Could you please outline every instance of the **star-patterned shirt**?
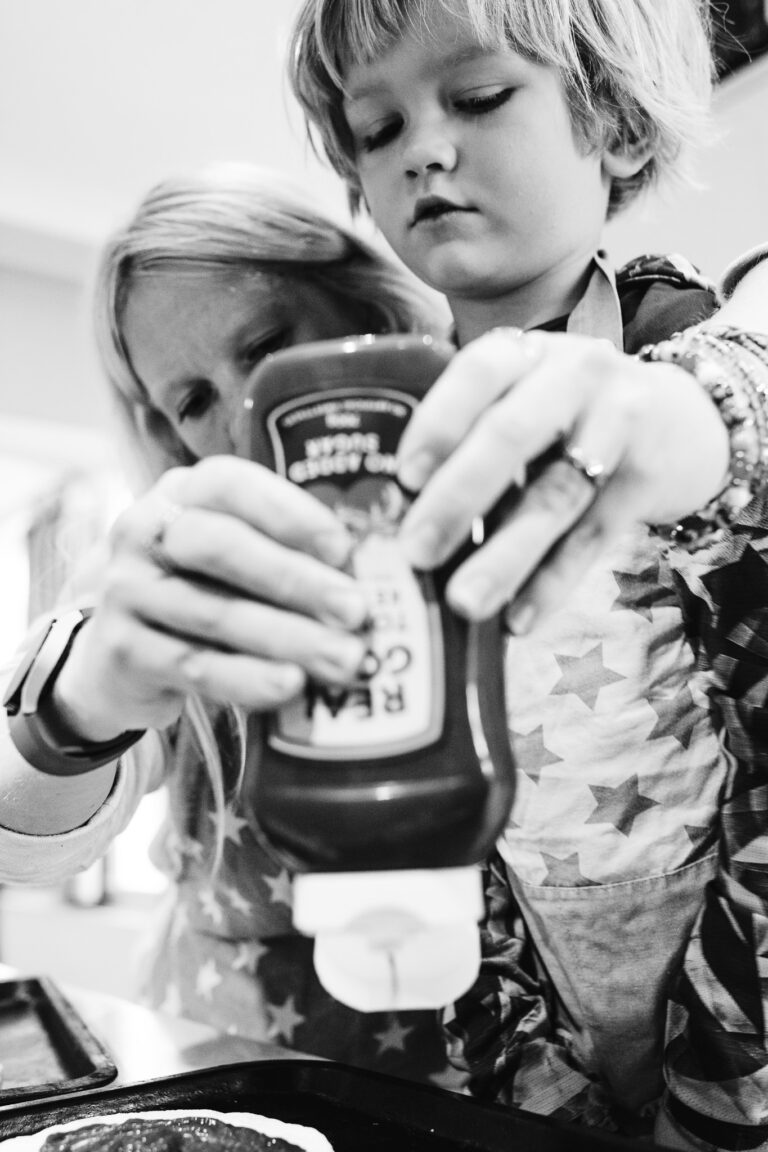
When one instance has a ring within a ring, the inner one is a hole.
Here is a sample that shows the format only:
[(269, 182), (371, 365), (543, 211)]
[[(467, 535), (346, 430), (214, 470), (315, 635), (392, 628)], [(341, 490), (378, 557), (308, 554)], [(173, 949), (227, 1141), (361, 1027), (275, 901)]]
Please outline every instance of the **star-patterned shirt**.
[[(506, 832), (488, 866), (482, 972), (474, 988), (445, 1014), (453, 1061), (469, 1072), (475, 1094), (549, 1115), (651, 1136), (657, 1107), (681, 1129), (692, 1147), (754, 1147), (768, 1141), (768, 1047), (766, 1043), (768, 948), (768, 779), (768, 499), (756, 498), (733, 530), (715, 546), (691, 555), (662, 547), (644, 528), (625, 538), (590, 571), (565, 609), (525, 641), (510, 640), (507, 667), (509, 725), (519, 768), (517, 797)], [(618, 275), (628, 351), (706, 316), (714, 304), (684, 262), (641, 259)]]

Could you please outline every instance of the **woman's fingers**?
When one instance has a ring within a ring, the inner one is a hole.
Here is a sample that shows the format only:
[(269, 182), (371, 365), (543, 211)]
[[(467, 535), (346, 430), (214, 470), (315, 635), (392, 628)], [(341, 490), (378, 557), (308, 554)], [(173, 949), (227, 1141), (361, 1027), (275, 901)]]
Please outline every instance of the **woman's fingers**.
[(98, 608), (76, 643), (61, 680), (66, 704), (84, 732), (166, 725), (177, 715), (190, 691), (257, 710), (270, 709), (296, 695), (308, 676), (335, 687), (352, 681), (366, 648), (359, 634), (368, 616), (368, 602), (358, 583), (342, 570), (352, 549), (349, 534), (330, 509), (286, 480), (249, 461), (221, 457), (167, 472), (149, 492), (121, 515), (113, 528)]
[[(233, 590), (315, 618), (332, 626), (356, 630), (367, 616), (367, 603), (358, 585), (335, 566), (347, 558), (351, 542), (347, 533), (329, 509), (290, 483), (247, 461), (223, 458), (185, 470), (174, 470), (145, 498), (122, 516), (112, 532), (114, 552), (127, 558), (128, 571), (113, 569), (112, 578), (132, 582), (137, 572), (129, 564), (136, 557), (155, 566), (157, 577), (190, 576), (211, 582), (225, 592)], [(229, 469), (231, 463), (245, 467)]]
[(169, 470), (153, 489), (158, 498), (185, 507), (189, 506), (230, 515), (289, 548), (299, 549), (328, 565), (340, 567), (346, 563), (352, 543), (348, 532), (331, 510), (302, 489), (259, 464), (230, 456), (205, 458), (193, 467)]
[(572, 590), (602, 553), (607, 549), (625, 532), (631, 529), (640, 519), (636, 488), (622, 476), (602, 493), (567, 535), (562, 537), (519, 594), (512, 600), (506, 616), (510, 631), (519, 636), (529, 632), (541, 618), (560, 607), (566, 602)]
[(144, 582), (133, 596), (133, 609), (143, 621), (193, 644), (270, 661), (297, 665), (314, 678), (333, 684), (345, 683), (352, 677), (364, 656), (364, 644), (360, 638), (340, 629), (326, 626), (311, 617), (282, 609), (261, 601), (242, 597), (206, 583), (202, 584), (185, 577), (169, 574), (166, 579)]
[[(165, 569), (169, 575), (183, 573), (188, 576), (197, 576), (220, 585), (223, 590), (234, 589), (252, 597), (280, 604), (287, 609), (308, 614), (329, 624), (354, 629), (364, 621), (367, 608), (362, 592), (350, 577), (310, 556), (290, 548), (256, 531), (247, 524), (231, 515), (188, 507), (177, 516), (165, 533), (162, 548)], [(150, 560), (156, 560), (150, 549)]]
[(465, 561), (449, 581), (446, 592), (449, 603), (460, 613), (476, 620), (490, 617), (514, 597), (531, 575), (542, 563), (556, 540), (569, 531), (587, 509), (595, 497), (595, 487), (563, 460), (557, 460), (547, 467), (538, 479), (520, 494), (507, 520), (501, 524), (482, 547)]
[[(612, 541), (636, 522), (663, 523), (691, 513), (717, 494), (727, 469), (727, 434), (719, 414), (695, 378), (677, 366), (646, 364), (617, 352), (607, 342), (539, 332), (516, 342), (532, 342), (538, 354), (527, 367), (515, 360), (506, 391), (496, 357), (510, 350), (499, 340), (484, 347), (492, 362), (488, 384), (472, 379), (480, 360), (460, 352), (429, 394), (431, 409), (414, 417), (404, 468), (414, 459), (431, 462), (424, 475), (424, 485), (403, 521), (401, 543), (413, 567), (430, 569), (447, 561), (470, 535), (479, 516), (492, 528), (482, 544), (454, 573), (447, 587), (447, 598), (459, 612), (473, 619), (486, 618), (509, 602), (517, 631), (528, 630), (534, 619), (563, 603), (586, 570)], [(442, 389), (455, 394), (461, 383), (473, 396), (440, 425)]]
[[(274, 661), (256, 655), (225, 651), (155, 628), (137, 619), (128, 624), (107, 625), (108, 637), (89, 636), (92, 651), (96, 649), (101, 656), (105, 673), (97, 687), (106, 701), (119, 700), (120, 729), (167, 726), (178, 714), (185, 697), (197, 692), (217, 701), (233, 703), (255, 710), (271, 709), (296, 695), (305, 681), (304, 669), (286, 660)], [(94, 633), (96, 626), (93, 620), (82, 633)], [(104, 652), (111, 653), (112, 659), (103, 660)]]
[(535, 338), (523, 337), (518, 329), (496, 329), (473, 342), (455, 356), (415, 411), (402, 437), (398, 452), (400, 480), (408, 490), (419, 491), (440, 466), (464, 441), (468, 432), (485, 413), (487, 409), (530, 371), (540, 355), (540, 347)]

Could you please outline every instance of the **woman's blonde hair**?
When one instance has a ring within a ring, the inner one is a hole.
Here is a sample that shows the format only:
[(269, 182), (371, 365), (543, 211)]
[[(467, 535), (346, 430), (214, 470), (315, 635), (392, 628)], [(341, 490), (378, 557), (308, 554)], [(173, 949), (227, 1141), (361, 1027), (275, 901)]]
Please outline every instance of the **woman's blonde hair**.
[(427, 37), (437, 9), (466, 18), (479, 43), (491, 49), (505, 42), (526, 57), (560, 70), (575, 129), (587, 148), (620, 149), (636, 154), (648, 151), (648, 160), (635, 176), (614, 179), (609, 206), (610, 216), (662, 175), (685, 175), (682, 159), (685, 149), (707, 139), (714, 70), (708, 0), (304, 0), (294, 27), (289, 66), (292, 89), (303, 107), (313, 141), (348, 184), (352, 206), (359, 206), (362, 196), (352, 138), (343, 112), (344, 72), (350, 61), (371, 62), (408, 32)]
[(218, 164), (195, 174), (165, 180), (149, 190), (129, 221), (109, 238), (102, 249), (94, 287), (94, 319), (97, 348), (117, 409), (117, 417), (147, 480), (151, 480), (173, 465), (193, 461), (164, 416), (151, 405), (146, 390), (131, 365), (122, 330), (126, 300), (136, 279), (161, 271), (218, 270), (260, 271), (317, 285), (350, 309), (350, 332), (432, 331), (439, 326), (436, 306), (415, 278), (315, 204), (311, 198), (273, 171), (252, 165)]

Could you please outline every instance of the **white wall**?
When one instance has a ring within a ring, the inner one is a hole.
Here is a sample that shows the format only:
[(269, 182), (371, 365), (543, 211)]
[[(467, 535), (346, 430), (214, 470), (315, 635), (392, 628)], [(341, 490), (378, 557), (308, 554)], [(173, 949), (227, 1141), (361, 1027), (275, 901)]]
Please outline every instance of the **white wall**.
[(335, 177), (320, 166), (307, 148), (298, 109), (289, 106), (282, 66), (286, 38), (297, 0), (65, 0), (0, 0), (0, 419), (27, 415), (97, 430), (105, 426), (104, 398), (90, 342), (87, 290), (95, 252), (105, 233), (125, 216), (150, 184), (172, 173), (221, 159), (247, 160), (283, 168), (302, 181), (310, 178), (320, 200), (339, 206), (345, 202)]
[(4, 162), (0, 210), (34, 222), (62, 226), (79, 236), (95, 236), (154, 181), (175, 170), (219, 158), (245, 158), (305, 172), (305, 150), (299, 117), (288, 113), (282, 66), (286, 38), (297, 0), (65, 0), (0, 0), (0, 153)]
[(696, 157), (695, 175), (700, 188), (683, 188), (664, 194), (657, 193), (639, 202), (610, 225), (607, 235), (616, 258), (625, 259), (643, 252), (681, 252), (714, 277), (739, 253), (768, 238), (768, 56), (764, 56), (726, 80), (717, 92), (715, 107), (716, 143)]

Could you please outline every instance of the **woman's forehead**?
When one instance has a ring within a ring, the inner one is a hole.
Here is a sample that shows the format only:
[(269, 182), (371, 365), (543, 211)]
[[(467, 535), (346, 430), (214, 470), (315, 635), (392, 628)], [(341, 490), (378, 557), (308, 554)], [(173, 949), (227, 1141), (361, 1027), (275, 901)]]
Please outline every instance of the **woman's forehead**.
[(208, 311), (220, 304), (232, 308), (268, 307), (290, 301), (289, 275), (271, 269), (243, 266), (221, 266), (211, 263), (185, 263), (159, 265), (132, 276), (126, 297), (129, 306), (151, 301), (154, 306), (175, 307), (179, 309)]

